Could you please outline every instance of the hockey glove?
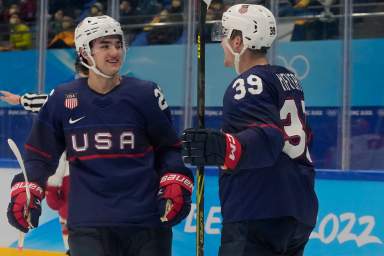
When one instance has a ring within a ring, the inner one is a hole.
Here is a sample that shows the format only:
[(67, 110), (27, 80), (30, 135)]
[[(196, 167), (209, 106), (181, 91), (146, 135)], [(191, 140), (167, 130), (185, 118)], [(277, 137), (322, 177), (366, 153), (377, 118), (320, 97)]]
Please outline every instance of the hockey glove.
[(11, 201), (8, 206), (7, 215), (9, 223), (16, 228), (25, 233), (27, 233), (30, 228), (34, 228), (38, 226), (39, 218), (41, 214), (41, 201), (44, 196), (44, 192), (42, 188), (38, 185), (36, 183), (30, 182), (28, 184), (30, 191), (31, 196), (29, 205), (27, 207), (26, 182), (17, 182), (12, 185), (11, 191)]
[(65, 205), (63, 192), (60, 187), (52, 186), (47, 185), (45, 193), (46, 197), (46, 201), (49, 207), (53, 210), (58, 210)]
[[(56, 173), (48, 178), (45, 194), (46, 196), (46, 200), (49, 207), (54, 210), (59, 210), (65, 204), (64, 197), (64, 193), (62, 189), (64, 176), (64, 171), (62, 172), (57, 170)], [(60, 161), (59, 168), (61, 163)]]
[(241, 157), (242, 151), (242, 147), (237, 138), (230, 134), (210, 129), (197, 129), (191, 128), (185, 130), (182, 135), (182, 153), (184, 162), (195, 166), (212, 165), (216, 165), (220, 166), (224, 169), (235, 169)]
[(193, 188), (193, 181), (188, 177), (181, 174), (175, 173), (167, 173), (161, 177), (160, 183), (160, 187), (158, 195), (160, 213), (162, 222), (169, 226), (173, 226), (177, 224), (183, 220), (189, 213), (191, 208), (191, 196)]

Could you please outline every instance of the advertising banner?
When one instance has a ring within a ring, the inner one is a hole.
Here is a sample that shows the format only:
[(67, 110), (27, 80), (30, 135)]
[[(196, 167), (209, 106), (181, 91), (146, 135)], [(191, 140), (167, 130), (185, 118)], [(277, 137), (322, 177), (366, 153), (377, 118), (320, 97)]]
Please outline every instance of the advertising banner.
[[(319, 198), (320, 206), (317, 224), (312, 234), (305, 252), (306, 256), (384, 256), (384, 197), (384, 173), (376, 172), (355, 172), (327, 171), (323, 170), (317, 172), (316, 190)], [(205, 182), (205, 254), (210, 256), (217, 255), (220, 242), (220, 233), (221, 225), (220, 204), (218, 198), (218, 189), (217, 168), (207, 168)], [(44, 203), (43, 213), (40, 219), (40, 226), (27, 234), (25, 240), (25, 248), (30, 249), (57, 252), (64, 251), (59, 222), (57, 217), (57, 213), (52, 211)], [(6, 210), (9, 199), (9, 186), (11, 178), (19, 170), (13, 169), (0, 169), (0, 253), (11, 248), (16, 248), (18, 232), (7, 223)], [(196, 216), (196, 205), (193, 201), (192, 209), (188, 217), (181, 223), (174, 228), (173, 251), (174, 256), (195, 256)]]

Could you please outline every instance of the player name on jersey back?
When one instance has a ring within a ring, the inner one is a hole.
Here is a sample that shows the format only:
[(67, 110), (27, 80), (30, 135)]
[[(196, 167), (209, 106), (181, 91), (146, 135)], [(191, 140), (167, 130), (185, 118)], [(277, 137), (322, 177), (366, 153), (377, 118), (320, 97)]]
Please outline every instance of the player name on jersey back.
[(286, 91), (296, 90), (303, 91), (299, 81), (298, 80), (293, 73), (277, 73), (276, 75), (280, 82), (283, 90)]

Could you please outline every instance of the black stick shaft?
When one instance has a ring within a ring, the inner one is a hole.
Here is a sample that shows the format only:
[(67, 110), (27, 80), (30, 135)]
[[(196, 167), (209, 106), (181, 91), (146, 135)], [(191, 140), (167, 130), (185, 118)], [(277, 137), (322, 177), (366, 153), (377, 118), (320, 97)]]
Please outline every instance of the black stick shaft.
[[(206, 17), (207, 5), (203, 0), (200, 0), (198, 16), (199, 18), (197, 33), (198, 74), (197, 98), (198, 122), (198, 128), (205, 128), (205, 36), (205, 31), (204, 29)], [(204, 166), (199, 166), (196, 173), (197, 179), (197, 190), (196, 195), (197, 213), (196, 236), (196, 256), (204, 256)]]

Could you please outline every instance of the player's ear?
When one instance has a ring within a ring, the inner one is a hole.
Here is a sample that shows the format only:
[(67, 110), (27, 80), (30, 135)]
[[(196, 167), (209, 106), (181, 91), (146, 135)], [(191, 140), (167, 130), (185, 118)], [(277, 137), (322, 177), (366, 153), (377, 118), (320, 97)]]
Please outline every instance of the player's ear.
[(233, 39), (232, 41), (233, 43), (233, 47), (236, 52), (240, 52), (241, 48), (242, 50), (243, 41), (241, 36), (240, 35), (236, 35)]
[(80, 48), (80, 59), (87, 64), (90, 63), (90, 59), (88, 54), (87, 51), (86, 52), (84, 48)]
[(80, 48), (80, 57), (85, 59), (89, 56), (88, 55), (84, 48)]

